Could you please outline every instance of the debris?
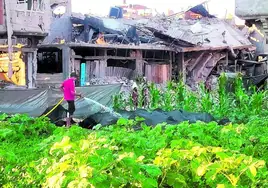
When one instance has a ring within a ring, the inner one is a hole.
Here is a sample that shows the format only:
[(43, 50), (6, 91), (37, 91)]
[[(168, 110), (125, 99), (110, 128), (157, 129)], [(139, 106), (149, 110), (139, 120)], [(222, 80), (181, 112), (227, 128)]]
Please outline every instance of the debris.
[[(185, 48), (196, 47), (199, 45), (200, 49), (209, 47), (210, 48), (221, 48), (226, 49), (230, 44), (234, 47), (250, 46), (251, 44), (241, 31), (224, 21), (214, 17), (209, 17), (209, 19), (205, 17), (198, 19), (179, 19), (170, 17), (158, 16), (147, 19), (139, 19), (135, 20), (125, 19), (119, 19), (103, 18), (92, 16), (87, 16), (83, 18), (72, 16), (71, 18), (74, 29), (73, 30), (73, 42), (85, 42), (101, 44), (99, 36), (101, 34), (106, 43), (111, 44), (139, 45), (143, 44), (152, 45), (159, 44), (174, 48), (178, 51), (181, 51)], [(90, 40), (88, 41), (89, 35), (85, 35), (84, 32), (90, 32)], [(85, 29), (78, 29), (82, 26)]]
[[(184, 52), (184, 60), (186, 67), (186, 80), (189, 85), (192, 86), (199, 82), (206, 81), (210, 78), (213, 71), (221, 60), (228, 62), (230, 57), (231, 61), (238, 59), (244, 59), (238, 57), (237, 53), (244, 49), (248, 49), (253, 46), (246, 34), (227, 22), (209, 14), (202, 4), (188, 10), (179, 19), (175, 16), (170, 16), (158, 15), (150, 18), (128, 19), (122, 18), (121, 9), (116, 7), (111, 10), (109, 19), (91, 15), (72, 14), (71, 18), (72, 32), (72, 40), (65, 43), (79, 45), (87, 47), (87, 44), (92, 44), (92, 47), (99, 47), (96, 45), (103, 45), (103, 48), (116, 48), (118, 46), (124, 47), (124, 49), (133, 48), (133, 46), (139, 46), (140, 49), (153, 47), (157, 46), (160, 49), (168, 49), (173, 53)], [(103, 78), (93, 78), (85, 85), (98, 85), (118, 83), (123, 83), (128, 86), (128, 81), (123, 80), (119, 77), (125, 77), (130, 81), (134, 68), (128, 70), (114, 69), (114, 66), (109, 66), (104, 74), (95, 76)], [(144, 73), (149, 79), (161, 83), (171, 78), (161, 79), (166, 76), (159, 74), (153, 75), (151, 70), (147, 70), (145, 65)], [(175, 70), (162, 69), (157, 72), (172, 72)], [(151, 61), (152, 67), (157, 64), (152, 60), (157, 59), (153, 56)], [(175, 59), (168, 63), (175, 63)], [(150, 76), (155, 78), (150, 79)], [(135, 57), (133, 60), (135, 64)]]

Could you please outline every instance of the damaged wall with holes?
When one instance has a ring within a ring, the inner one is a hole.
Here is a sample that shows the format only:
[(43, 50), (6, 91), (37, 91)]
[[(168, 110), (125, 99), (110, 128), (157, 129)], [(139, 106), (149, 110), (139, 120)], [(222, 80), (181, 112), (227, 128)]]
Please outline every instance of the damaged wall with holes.
[(50, 4), (50, 0), (1, 0), (0, 3), (2, 4), (1, 8), (1, 12), (5, 12), (5, 14), (2, 14), (1, 22), (3, 27), (1, 28), (0, 32), (2, 33), (6, 32), (6, 15), (8, 11), (8, 13), (11, 19), (10, 20), (11, 26), (14, 33), (14, 35), (39, 35), (43, 36), (48, 34), (50, 25), (50, 17), (51, 13)]
[[(0, 36), (2, 40), (0, 41), (1, 45), (7, 45), (10, 40), (9, 47), (1, 47), (1, 54), (13, 51), (17, 53), (19, 51), (25, 67), (25, 87), (32, 88), (37, 86), (40, 66), (40, 57), (37, 52), (38, 48), (37, 49), (38, 44), (42, 43), (45, 38), (48, 34), (50, 30), (51, 17), (52, 13), (51, 4), (50, 0), (0, 0), (0, 20)], [(17, 85), (13, 82), (7, 83), (11, 87), (17, 87)], [(14, 48), (17, 44), (21, 44), (24, 46), (19, 49)], [(5, 71), (4, 74), (8, 74)]]

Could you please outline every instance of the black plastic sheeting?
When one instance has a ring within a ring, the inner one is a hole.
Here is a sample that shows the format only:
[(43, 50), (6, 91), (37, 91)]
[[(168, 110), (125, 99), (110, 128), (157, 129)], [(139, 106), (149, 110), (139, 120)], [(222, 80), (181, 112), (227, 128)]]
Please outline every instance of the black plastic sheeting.
[[(195, 123), (199, 121), (207, 123), (212, 122), (217, 120), (211, 115), (207, 113), (199, 113), (189, 112), (181, 110), (177, 110), (168, 112), (163, 111), (160, 109), (155, 110), (150, 112), (146, 110), (142, 109), (138, 109), (135, 111), (126, 111), (122, 110), (117, 112), (124, 118), (129, 119), (134, 119), (137, 117), (143, 118), (144, 119), (144, 123), (149, 126), (153, 126), (153, 127), (159, 124), (166, 123), (172, 125), (176, 125), (183, 122), (187, 121), (190, 123)], [(99, 124), (103, 126), (107, 126), (112, 125), (116, 123), (120, 117), (114, 116), (113, 114), (109, 113), (97, 113), (91, 116), (90, 116), (83, 121), (79, 124), (81, 127), (91, 129), (95, 126)], [(224, 120), (218, 121), (219, 125), (226, 125), (224, 124), (231, 122), (227, 119), (222, 119)]]
[(264, 74), (262, 75), (255, 76), (249, 77), (247, 77), (243, 78), (244, 84), (247, 86), (256, 85), (254, 86), (260, 87), (260, 86), (265, 84), (265, 82), (268, 78), (268, 74)]
[[(106, 126), (116, 124), (119, 118), (135, 119), (137, 117), (143, 118), (146, 125), (151, 126), (155, 126), (162, 123), (167, 123), (172, 125), (176, 125), (187, 120), (190, 123), (195, 123), (198, 121), (207, 122), (205, 123), (215, 121), (215, 118), (211, 115), (207, 113), (198, 113), (188, 112), (181, 110), (166, 112), (160, 109), (149, 111), (142, 109), (138, 109), (135, 111), (128, 111), (122, 110), (115, 112), (111, 109), (112, 103), (112, 96), (119, 92), (121, 88), (121, 84), (118, 85), (114, 85), (96, 86), (77, 88), (77, 91), (82, 93), (84, 97), (76, 101), (76, 110), (74, 114), (74, 118), (80, 119), (84, 120), (78, 124), (84, 128), (90, 129), (99, 124)], [(27, 114), (33, 117), (38, 117), (47, 114), (62, 98), (62, 94), (60, 90), (52, 89), (35, 89), (33, 90), (0, 90), (1, 103), (0, 106), (0, 112), (12, 115), (13, 114)], [(58, 106), (47, 117), (54, 123), (59, 126), (65, 125), (66, 112), (67, 106), (66, 101), (63, 104)], [(219, 122), (219, 124), (224, 124), (230, 121), (226, 120)], [(76, 123), (73, 120), (72, 123)]]
[[(15, 90), (0, 90), (0, 96), (1, 100), (0, 107), (0, 113), (13, 114), (27, 114), (32, 117), (38, 117), (47, 113), (61, 100), (63, 96), (62, 92), (58, 89), (35, 89), (19, 90), (13, 89)], [(121, 84), (114, 85), (94, 86), (77, 88), (77, 91), (82, 94), (85, 98), (76, 100), (76, 111), (74, 114), (74, 118), (85, 119), (91, 115), (101, 111), (103, 106), (110, 107), (112, 106), (112, 96), (119, 92), (121, 88)], [(67, 117), (66, 116), (67, 103), (64, 101), (61, 105), (56, 108), (48, 117), (54, 120), (56, 120)], [(92, 103), (85, 99), (89, 99), (96, 102)]]

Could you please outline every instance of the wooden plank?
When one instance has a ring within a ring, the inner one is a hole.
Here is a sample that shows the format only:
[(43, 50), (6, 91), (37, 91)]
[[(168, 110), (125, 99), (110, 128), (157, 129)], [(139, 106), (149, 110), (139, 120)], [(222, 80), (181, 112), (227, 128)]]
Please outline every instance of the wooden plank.
[[(220, 46), (212, 47), (208, 47), (202, 46), (204, 47), (191, 47), (181, 48), (181, 51), (179, 52), (189, 52), (204, 51), (217, 51), (221, 50), (228, 49), (228, 46)], [(252, 45), (242, 45), (238, 46), (234, 46), (233, 49), (241, 50), (244, 49), (250, 49), (255, 50), (255, 48), (257, 48)]]
[(80, 65), (81, 61), (79, 60), (74, 60), (74, 70), (78, 76), (79, 74), (80, 76)]
[(86, 70), (87, 74), (86, 78), (86, 82), (89, 82), (91, 80), (92, 70), (91, 72), (92, 66), (92, 65), (90, 61), (86, 61)]
[(173, 61), (172, 56), (173, 58), (172, 52), (169, 52), (169, 80), (172, 80), (172, 63)]
[[(205, 47), (207, 46), (201, 47), (193, 47), (179, 48), (173, 49), (175, 48), (171, 48), (164, 46), (159, 46), (147, 45), (133, 46), (129, 45), (107, 44), (103, 45), (95, 44), (89, 44), (83, 43), (85, 44), (75, 43), (71, 43), (67, 45), (72, 48), (95, 48), (114, 49), (119, 49), (148, 50), (164, 51), (183, 52), (205, 51), (208, 50), (214, 51), (223, 50), (228, 48), (228, 46), (216, 47)], [(40, 44), (42, 45), (37, 45), (41, 48), (50, 48), (52, 47), (63, 48), (63, 46), (66, 46), (66, 44)], [(253, 51), (257, 48), (252, 45), (242, 45), (238, 46), (234, 46), (233, 49), (249, 49)]]
[(105, 71), (107, 66), (107, 61), (105, 60), (101, 60), (99, 61), (100, 63), (100, 71), (99, 69), (100, 73), (100, 77), (103, 78), (105, 77), (106, 73)]
[(180, 77), (181, 75), (184, 83), (186, 82), (186, 65), (184, 59), (184, 53), (178, 53), (177, 57), (178, 71)]
[(96, 66), (95, 69), (94, 74), (96, 78), (100, 78), (100, 69), (99, 71), (100, 67), (99, 68), (100, 64), (98, 60), (96, 60), (94, 61)]
[(136, 46), (132, 45), (116, 44), (98, 44), (80, 43), (75, 43), (71, 42), (73, 43), (69, 43), (69, 46), (74, 48), (77, 47), (85, 47), (98, 48), (115, 49), (125, 49), (142, 50), (150, 50), (167, 51), (173, 51), (175, 50), (169, 47), (165, 46), (150, 45), (152, 44), (146, 45), (142, 45)]
[(193, 59), (193, 63), (191, 64), (185, 65), (187, 66), (187, 70), (190, 71), (192, 71), (201, 60), (203, 57), (205, 53), (206, 52), (202, 52), (196, 59)]
[(138, 50), (137, 50), (134, 56), (136, 59), (136, 71), (138, 75), (139, 76), (143, 76), (144, 74), (144, 63), (142, 55), (142, 52)]
[(90, 79), (91, 78), (93, 78), (94, 74), (96, 77), (96, 73), (97, 63), (96, 61), (90, 61), (91, 67)]
[(71, 57), (77, 59), (93, 60), (103, 60), (107, 59), (122, 60), (134, 60), (137, 58), (133, 57), (127, 57), (111, 56), (85, 56), (85, 57), (77, 55), (75, 55)]

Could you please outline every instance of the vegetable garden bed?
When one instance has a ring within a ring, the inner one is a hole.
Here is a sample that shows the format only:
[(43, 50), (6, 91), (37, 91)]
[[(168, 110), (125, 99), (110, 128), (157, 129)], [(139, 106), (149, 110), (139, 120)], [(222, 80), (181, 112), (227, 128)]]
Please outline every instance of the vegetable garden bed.
[[(185, 122), (178, 125), (168, 125), (164, 123), (153, 128), (144, 124), (140, 117), (135, 120), (119, 119), (116, 124), (106, 127), (96, 126), (94, 130), (87, 130), (77, 126), (73, 126), (69, 129), (55, 126), (46, 118), (39, 118), (33, 119), (23, 115), (16, 115), (6, 121), (0, 122), (0, 187), (95, 187), (99, 188), (116, 187), (208, 187), (268, 187), (268, 131), (267, 92), (256, 91), (246, 92), (237, 81), (236, 92), (228, 93), (221, 86), (217, 94), (205, 91), (197, 94), (187, 91), (185, 87), (172, 83), (167, 89), (170, 93), (154, 90), (150, 107), (152, 109), (160, 107), (167, 111), (177, 109), (184, 109), (199, 112), (208, 112), (219, 118), (228, 117), (234, 122), (222, 127), (215, 122), (207, 123), (199, 122), (192, 124)], [(123, 103), (115, 103), (119, 109), (124, 108)], [(135, 126), (140, 126), (141, 130), (133, 131)], [(0, 120), (5, 120), (7, 116), (1, 115)], [(165, 96), (161, 100), (160, 96)]]

